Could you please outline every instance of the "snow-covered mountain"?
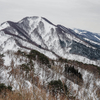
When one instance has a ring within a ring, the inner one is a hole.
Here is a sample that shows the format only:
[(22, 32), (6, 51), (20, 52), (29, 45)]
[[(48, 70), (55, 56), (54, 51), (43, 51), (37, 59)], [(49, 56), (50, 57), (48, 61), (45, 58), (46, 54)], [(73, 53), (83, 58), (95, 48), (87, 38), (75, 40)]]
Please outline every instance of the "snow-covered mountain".
[(8, 21), (0, 25), (0, 52), (5, 52), (8, 50), (12, 50), (16, 51), (19, 49), (25, 49), (30, 50), (34, 49), (44, 54), (50, 58), (55, 59), (59, 58), (60, 57), (69, 59), (74, 60), (80, 61), (81, 62), (88, 63), (92, 64), (99, 65), (100, 55), (100, 35), (98, 35), (98, 34), (86, 31), (77, 29), (73, 29), (67, 28), (61, 25), (55, 25), (51, 22), (45, 18), (36, 16), (32, 16), (34, 17), (27, 17), (18, 22), (14, 22)]
[[(27, 17), (18, 22), (13, 22), (9, 21), (5, 22), (0, 25), (0, 62), (4, 60), (4, 64), (0, 64), (0, 83), (5, 83), (6, 85), (10, 85), (12, 86), (14, 90), (19, 90), (20, 92), (20, 88), (28, 89), (32, 90), (34, 95), (34, 92), (32, 88), (32, 87), (37, 89), (39, 90), (38, 86), (37, 85), (37, 80), (41, 84), (46, 88), (46, 87), (50, 81), (59, 79), (66, 84), (71, 94), (80, 100), (93, 100), (99, 100), (100, 98), (100, 68), (94, 65), (100, 66), (100, 35), (96, 33), (93, 33), (88, 31), (77, 29), (73, 29), (67, 28), (61, 25), (55, 25), (51, 22), (46, 19), (46, 18), (34, 16), (35, 17)], [(70, 60), (61, 59), (60, 57), (70, 59)], [(78, 60), (76, 61), (70, 61), (72, 60)], [(95, 64), (93, 65), (88, 65), (89, 64)], [(71, 71), (70, 67), (71, 69), (72, 67), (72, 73)], [(47, 56), (43, 56), (43, 54), (45, 55)], [(84, 63), (88, 63), (86, 64), (82, 64)], [(73, 69), (74, 67), (74, 71), (73, 73)], [(32, 50), (33, 48), (33, 51), (29, 51)], [(4, 56), (2, 54), (3, 52)], [(32, 56), (33, 58), (30, 57)], [(59, 60), (54, 60), (57, 59)], [(81, 62), (76, 62), (79, 61)]]

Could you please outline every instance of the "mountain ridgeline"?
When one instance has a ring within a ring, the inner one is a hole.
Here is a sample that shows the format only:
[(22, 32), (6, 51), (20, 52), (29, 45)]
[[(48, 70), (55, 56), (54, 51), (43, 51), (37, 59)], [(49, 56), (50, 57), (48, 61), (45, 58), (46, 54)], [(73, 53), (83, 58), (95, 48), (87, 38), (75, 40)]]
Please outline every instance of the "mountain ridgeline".
[(0, 51), (2, 52), (6, 51), (7, 46), (11, 45), (9, 48), (9, 50), (18, 50), (19, 48), (23, 48), (29, 50), (36, 50), (52, 59), (56, 59), (60, 57), (72, 60), (81, 61), (79, 62), (87, 63), (87, 59), (89, 64), (93, 64), (97, 65), (99, 64), (96, 64), (96, 61), (100, 60), (100, 35), (98, 35), (98, 34), (86, 31), (77, 29), (73, 29), (67, 28), (61, 25), (55, 25), (51, 22), (45, 18), (36, 16), (32, 16), (34, 17), (27, 17), (18, 22), (14, 22), (8, 21), (0, 25), (0, 48), (1, 46)]

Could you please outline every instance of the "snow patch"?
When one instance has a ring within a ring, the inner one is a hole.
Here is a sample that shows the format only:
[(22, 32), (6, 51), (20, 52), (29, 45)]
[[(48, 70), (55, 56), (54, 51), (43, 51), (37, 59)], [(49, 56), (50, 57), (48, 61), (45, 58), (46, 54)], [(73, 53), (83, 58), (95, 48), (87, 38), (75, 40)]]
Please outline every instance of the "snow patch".
[(0, 25), (0, 30), (4, 29), (11, 26), (8, 24), (10, 23), (6, 22)]
[(85, 40), (90, 41), (90, 42), (95, 44), (100, 45), (100, 43), (96, 42), (86, 38), (84, 38)]

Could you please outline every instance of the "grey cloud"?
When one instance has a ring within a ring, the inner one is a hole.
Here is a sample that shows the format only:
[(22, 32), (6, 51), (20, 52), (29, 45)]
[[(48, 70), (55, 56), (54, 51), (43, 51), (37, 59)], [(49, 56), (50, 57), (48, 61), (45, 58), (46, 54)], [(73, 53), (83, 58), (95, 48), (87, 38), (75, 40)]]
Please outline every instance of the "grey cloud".
[(0, 0), (0, 23), (1, 23), (8, 20), (17, 21), (23, 18), (23, 17), (30, 16), (42, 16), (47, 18), (55, 24), (62, 24), (67, 27), (73, 27), (80, 28), (84, 28), (84, 29), (93, 31), (98, 32), (100, 33), (100, 28), (99, 30), (100, 22), (100, 4), (99, 0), (15, 0)]

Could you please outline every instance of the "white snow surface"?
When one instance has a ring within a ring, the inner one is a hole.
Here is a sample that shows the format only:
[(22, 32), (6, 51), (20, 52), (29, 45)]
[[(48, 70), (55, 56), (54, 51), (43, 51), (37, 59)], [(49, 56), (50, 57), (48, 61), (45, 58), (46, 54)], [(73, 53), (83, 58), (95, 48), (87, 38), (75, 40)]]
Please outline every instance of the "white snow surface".
[(93, 36), (96, 37), (99, 41), (100, 39), (100, 38), (97, 37), (97, 36)]
[(2, 30), (0, 33), (0, 45), (7, 41), (8, 38), (10, 38), (10, 36), (5, 34)]
[(4, 29), (10, 26), (8, 22), (4, 22), (1, 26), (0, 24), (0, 30)]

